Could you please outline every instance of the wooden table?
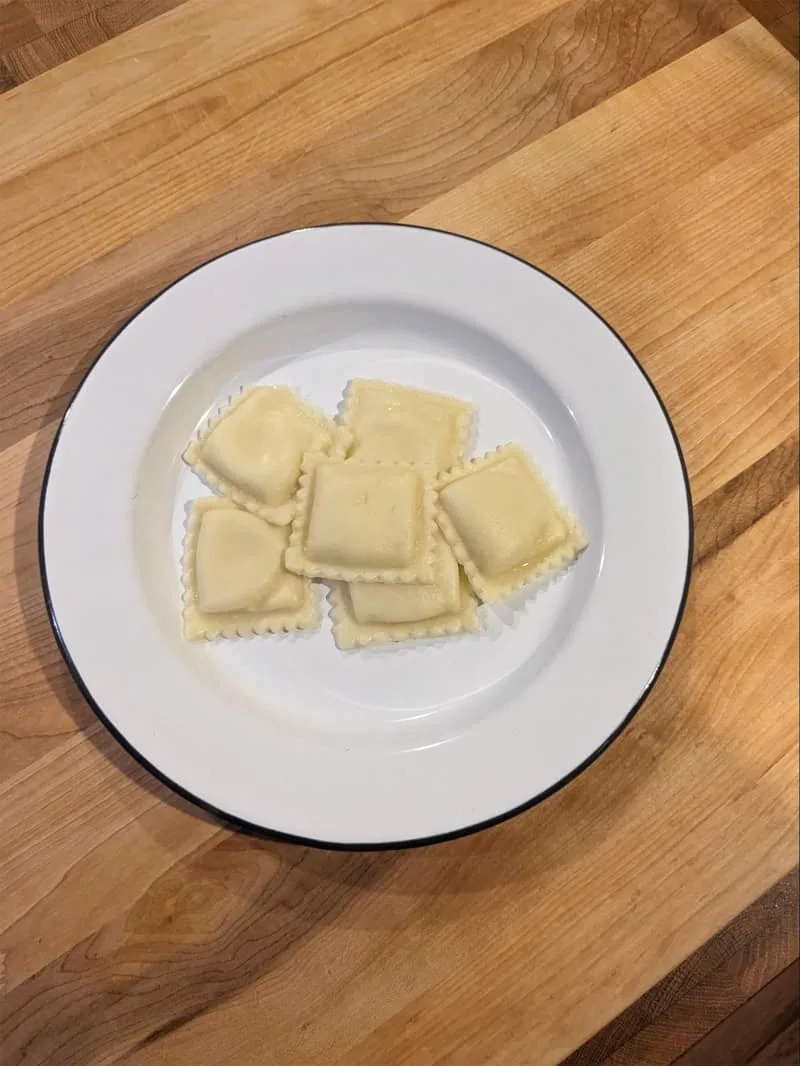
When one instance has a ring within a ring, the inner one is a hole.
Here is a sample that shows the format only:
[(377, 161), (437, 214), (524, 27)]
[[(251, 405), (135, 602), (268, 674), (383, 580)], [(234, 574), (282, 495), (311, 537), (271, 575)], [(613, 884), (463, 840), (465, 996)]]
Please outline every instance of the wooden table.
[[(117, 2), (0, 0), (0, 66), (6, 86), (53, 66), (0, 98), (0, 528), (2, 539), (0, 770), (0, 1060), (4, 1066), (131, 1064), (548, 1066), (564, 1059), (791, 870), (797, 862), (797, 63), (766, 29), (729, 0), (212, 0)], [(684, 446), (696, 508), (696, 568), (685, 619), (667, 669), (632, 726), (582, 777), (529, 813), (474, 837), (406, 853), (334, 854), (234, 834), (175, 797), (125, 754), (85, 705), (58, 654), (43, 607), (37, 564), (37, 506), (44, 464), (58, 421), (75, 386), (103, 343), (138, 306), (181, 273), (235, 244), (291, 227), (344, 219), (402, 220), (464, 232), (531, 259), (584, 295), (630, 342), (663, 396)], [(623, 1048), (577, 1053), (582, 1062), (667, 1063), (652, 1026), (641, 1025)], [(78, 53), (115, 29), (142, 24), (62, 65), (59, 41)], [(677, 1027), (670, 1055), (695, 1039)]]

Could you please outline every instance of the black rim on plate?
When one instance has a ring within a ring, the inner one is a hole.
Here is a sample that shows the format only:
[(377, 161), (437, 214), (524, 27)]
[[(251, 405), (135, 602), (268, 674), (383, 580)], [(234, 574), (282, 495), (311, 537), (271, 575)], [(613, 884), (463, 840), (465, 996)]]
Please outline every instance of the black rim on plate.
[(284, 832), (233, 815), (215, 806), (172, 780), (138, 751), (114, 724), (92, 695), (70, 653), (61, 631), (49, 588), (44, 540), (44, 516), (49, 477), (63, 427), (77, 397), (94, 369), (109, 348), (130, 323), (165, 293), (191, 275), (211, 263), (250, 245), (261, 243), (299, 231), (289, 230), (251, 241), (214, 256), (188, 271), (163, 288), (127, 319), (103, 346), (86, 371), (66, 409), (54, 438), (44, 472), (38, 515), (38, 554), (40, 575), (47, 614), (60, 651), (73, 678), (85, 699), (109, 731), (136, 761), (177, 794), (231, 826), (260, 836), (329, 850), (348, 851), (374, 851), (409, 848), (448, 841), (497, 825), (537, 805), (567, 785), (592, 764), (624, 731), (650, 694), (671, 652), (684, 611), (689, 591), (694, 541), (694, 527), (691, 491), (687, 468), (673, 423), (659, 394), (640, 362), (614, 328), (578, 294), (546, 271), (509, 252), (483, 241), (448, 231), (424, 226), (356, 221), (325, 224), (308, 228), (324, 229), (352, 226), (424, 230), (482, 246), (513, 259), (553, 281), (582, 304), (614, 335), (639, 371), (655, 397), (671, 434), (683, 477), (686, 495), (688, 530), (687, 558), (682, 592), (671, 631), (658, 664), (642, 693), (615, 730), (580, 764), (554, 784), (516, 807), (479, 822), (440, 834), (398, 841), (351, 843), (321, 840)]

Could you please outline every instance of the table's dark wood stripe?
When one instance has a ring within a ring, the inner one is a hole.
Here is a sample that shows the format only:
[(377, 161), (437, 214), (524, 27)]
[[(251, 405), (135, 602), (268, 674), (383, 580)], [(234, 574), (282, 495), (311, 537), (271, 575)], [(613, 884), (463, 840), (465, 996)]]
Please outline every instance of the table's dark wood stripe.
[[(712, 1063), (723, 1063), (730, 1066), (798, 1066), (796, 1037), (800, 1007), (800, 966), (797, 960), (772, 979), (733, 1013), (715, 1026), (709, 1033), (676, 1059), (673, 1066), (708, 1066)], [(793, 1044), (795, 1054), (791, 1054)]]
[[(564, 1061), (563, 1066), (667, 1066), (736, 1066), (749, 1060), (733, 1056), (742, 1019), (758, 1015), (758, 1026), (748, 1026), (754, 1036), (758, 1027), (769, 1036), (761, 1042), (756, 1038), (753, 1052), (777, 1036), (793, 1019), (784, 1017), (787, 1009), (796, 1016), (799, 998), (797, 984), (790, 986), (798, 954), (798, 870), (794, 870), (603, 1030)], [(759, 998), (759, 993), (777, 980), (782, 994), (772, 998)], [(737, 1014), (750, 1004), (745, 1016)], [(731, 1019), (731, 1029), (724, 1028), (727, 1019)]]
[(757, 18), (775, 38), (797, 58), (799, 49), (798, 14), (798, 0), (740, 0), (741, 5)]
[(697, 504), (695, 508), (695, 531), (694, 564), (700, 566), (717, 552), (726, 547), (752, 525), (784, 500), (798, 484), (800, 456), (799, 440), (796, 434), (773, 449), (756, 462)]
[(5, 71), (5, 88), (12, 88), (136, 26), (180, 5), (185, 0), (112, 0), (108, 2), (92, 0), (7, 0), (0, 7), (0, 70)]

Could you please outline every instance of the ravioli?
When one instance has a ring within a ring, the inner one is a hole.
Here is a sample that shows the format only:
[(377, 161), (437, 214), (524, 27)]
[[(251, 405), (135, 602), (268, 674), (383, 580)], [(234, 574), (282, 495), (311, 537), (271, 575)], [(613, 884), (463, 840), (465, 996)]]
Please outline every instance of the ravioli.
[(184, 459), (210, 487), (265, 520), (278, 525), (289, 525), (294, 513), (294, 498), (299, 479), (303, 453), (329, 450), (337, 431), (333, 421), (299, 399), (291, 389), (281, 386), (259, 386), (245, 389), (205, 427), (184, 452)]
[(478, 459), (465, 460), (475, 416), (473, 405), (452, 396), (373, 379), (349, 381), (340, 415), (335, 421), (303, 401), (287, 386), (257, 386), (244, 389), (200, 431), (184, 452), (186, 462), (221, 498), (194, 501), (184, 549), (184, 633), (189, 640), (308, 628), (318, 623), (318, 606), (313, 578), (330, 581), (334, 639), (341, 649), (477, 630), (479, 601), (492, 603), (573, 562), (588, 543), (587, 535), (519, 445), (509, 443)]
[(486, 456), (454, 469), (439, 481), (437, 521), (476, 593), (485, 602), (496, 601), (523, 587), (545, 573), (573, 561), (588, 542), (585, 534), (571, 514), (559, 503), (539, 472), (518, 445), (507, 445)]
[(287, 569), (306, 576), (358, 581), (425, 583), (434, 581), (433, 549), (435, 528), (433, 483), (430, 473), (409, 464), (368, 462), (317, 455), (305, 456), (297, 501), (297, 508), (285, 561)]
[(224, 499), (203, 498), (192, 502), (184, 550), (184, 598), (183, 615), (184, 635), (191, 640), (251, 635), (309, 628), (318, 622), (318, 605), (311, 581), (286, 571), (282, 562), (290, 533), (287, 527), (276, 527)]
[(380, 644), (472, 632), (478, 628), (477, 603), (460, 571), (452, 551), (439, 533), (435, 548), (435, 581), (430, 584), (337, 583), (331, 591), (333, 634), (338, 647), (343, 650), (371, 644)]
[(347, 452), (349, 456), (365, 460), (394, 461), (429, 464), (437, 471), (446, 471), (462, 460), (473, 418), (473, 409), (470, 404), (450, 396), (376, 380), (354, 379), (348, 386), (341, 424), (353, 436)]

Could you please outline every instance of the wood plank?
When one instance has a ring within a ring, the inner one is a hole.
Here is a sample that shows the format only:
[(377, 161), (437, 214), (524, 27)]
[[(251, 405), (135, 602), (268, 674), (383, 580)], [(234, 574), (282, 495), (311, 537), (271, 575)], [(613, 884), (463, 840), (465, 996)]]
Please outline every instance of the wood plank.
[(40, 483), (52, 436), (52, 430), (24, 440), (3, 453), (3, 488), (0, 506), (0, 624), (6, 649), (0, 673), (3, 696), (0, 712), (0, 782), (4, 782), (52, 750), (59, 747), (77, 731), (100, 727), (70, 677), (57, 647), (44, 610), (38, 564), (37, 521)]
[(800, 1010), (800, 964), (796, 960), (733, 1014), (722, 1022), (705, 1038), (674, 1060), (674, 1066), (706, 1066), (710, 1063), (725, 1062), (727, 1066), (746, 1066), (784, 1032), (788, 1025), (796, 1019)]
[[(28, 887), (29, 906), (16, 910), (17, 916), (3, 927), (1, 955), (5, 958), (5, 989), (6, 993), (52, 961), (54, 948), (67, 951), (125, 913), (138, 897), (152, 899), (152, 886), (162, 880), (173, 885), (179, 876), (183, 859), (196, 853), (194, 862), (207, 848), (229, 834), (192, 807), (148, 784), (157, 798), (142, 796), (141, 804), (135, 803), (125, 789), (126, 771), (104, 774), (114, 794), (121, 797), (126, 813), (111, 818), (108, 813), (89, 841), (82, 834), (81, 825), (69, 823), (64, 850), (60, 849), (54, 861), (44, 863), (35, 872), (37, 889), (32, 898)], [(108, 869), (125, 869), (125, 891), (123, 895), (108, 880)], [(106, 767), (111, 767), (106, 744), (97, 746)], [(52, 929), (55, 935), (41, 934), (44, 928)], [(77, 754), (69, 762), (78, 766)], [(33, 865), (28, 857), (26, 867)]]
[[(742, 169), (734, 179), (733, 163), (722, 164), (665, 199), (659, 209), (601, 240), (566, 264), (561, 276), (612, 321), (623, 322), (625, 336), (644, 363), (668, 407), (684, 448), (694, 491), (702, 498), (783, 440), (796, 427), (796, 368), (790, 354), (797, 349), (797, 231), (783, 229), (787, 219), (797, 219), (796, 172), (786, 182), (787, 195), (765, 203), (760, 166), (780, 166), (796, 157), (797, 130), (794, 124), (762, 142), (760, 158), (752, 151), (738, 161)], [(755, 318), (747, 302), (754, 297), (764, 301), (763, 334), (754, 337)], [(733, 401), (744, 404), (734, 428), (717, 420)], [(713, 207), (701, 211), (695, 197), (713, 197)], [(760, 225), (771, 227), (775, 242), (763, 242)], [(712, 252), (727, 257), (727, 270), (708, 254)], [(736, 219), (736, 238), (727, 228), (727, 219)]]
[[(662, 0), (611, 8), (600, 0), (574, 0), (553, 10), (552, 0), (516, 0), (487, 8), (476, 0), (462, 0), (461, 5), (448, 5), (388, 36), (374, 18), (348, 21), (333, 36), (327, 52), (317, 36), (304, 51), (298, 47), (280, 63), (272, 56), (215, 81), (213, 124), (208, 122), (206, 85), (198, 88), (198, 104), (184, 91), (179, 110), (147, 112), (147, 120), (118, 124), (71, 159), (7, 185), (6, 196), (11, 209), (19, 196), (24, 205), (11, 212), (7, 241), (8, 299), (15, 299), (139, 234), (144, 211), (150, 226), (205, 200), (225, 184), (309, 150), (329, 128), (362, 113), (503, 35), (494, 60), (507, 81), (509, 69), (524, 92), (542, 96), (530, 119), (563, 120), (576, 111), (570, 93), (562, 100), (553, 89), (571, 84), (563, 64), (581, 72), (582, 99), (576, 103), (579, 110), (607, 94), (634, 80), (738, 19), (738, 8), (718, 0), (704, 0), (698, 21), (693, 13)], [(522, 100), (510, 110), (510, 99), (497, 97), (494, 78), (469, 78), (466, 83), (478, 86), (511, 123), (531, 111)], [(543, 72), (544, 85), (508, 60), (520, 51), (534, 51), (545, 48), (535, 67)], [(434, 98), (426, 88), (426, 105), (439, 129), (450, 125), (438, 106), (441, 90), (438, 77)], [(323, 63), (326, 78), (296, 80), (296, 70), (314, 68)], [(450, 99), (457, 101), (459, 70), (448, 75)], [(620, 61), (609, 66), (607, 42), (610, 35), (617, 46)], [(25, 242), (25, 260), (11, 253), (17, 239)], [(448, 43), (432, 52), (423, 46), (432, 37)], [(96, 186), (91, 175), (102, 166), (103, 182)], [(460, 101), (457, 129), (463, 128), (464, 104)], [(109, 166), (108, 141), (114, 139), (113, 165)], [(353, 86), (378, 85), (367, 94)], [(596, 70), (597, 89), (586, 74)], [(235, 114), (223, 101), (236, 100)], [(332, 138), (341, 146), (345, 131)], [(374, 43), (365, 48), (364, 31)], [(403, 155), (416, 155), (412, 143)], [(520, 93), (512, 82), (506, 92)], [(372, 117), (370, 136), (378, 129)]]
[(800, 1056), (800, 1020), (794, 1020), (792, 1024), (751, 1059), (749, 1066), (795, 1066)]
[[(794, 962), (798, 954), (798, 872), (796, 868), (690, 957), (603, 1030), (565, 1060), (562, 1066), (670, 1066), (677, 1058), (696, 1044)], [(723, 1052), (706, 1060), (733, 1066), (731, 1056)]]
[(0, 55), (0, 94), (12, 89), (17, 83), (15, 77), (5, 63), (3, 57)]
[[(184, 0), (92, 0), (72, 0), (68, 4), (55, 0), (28, 0), (26, 11), (26, 32), (22, 35), (4, 34), (3, 17), (4, 7), (0, 7), (0, 56), (4, 53), (10, 76), (7, 84), (0, 83), (0, 93), (41, 74), (114, 37), (175, 8)], [(26, 0), (11, 0), (12, 4), (23, 6)], [(37, 17), (27, 14), (28, 9), (34, 11)]]
[(92, 14), (102, 5), (103, 0), (24, 0), (26, 6), (41, 31), (48, 32)]
[(5, 57), (6, 63), (14, 75), (16, 82), (20, 84), (101, 44), (108, 40), (110, 36), (96, 12), (89, 13), (64, 24), (46, 34), (41, 35), (8, 52)]
[(797, 59), (798, 55), (798, 5), (797, 0), (740, 0), (743, 6), (764, 25), (767, 30)]
[[(64, 39), (60, 42), (49, 37), (40, 35), (8, 52), (3, 57), (4, 66), (8, 70), (14, 86), (20, 85), (44, 71), (59, 65), (72, 55), (79, 54), (74, 48), (70, 48), (68, 40)], [(92, 46), (100, 42), (96, 36), (92, 41)]]
[[(453, 158), (472, 158), (476, 168), (497, 160), (495, 144), (519, 125), (497, 109), (497, 128), (456, 130), (449, 143), (442, 132), (397, 172), (378, 202), (376, 182), (355, 184), (356, 176), (386, 167), (387, 141), (375, 139), (375, 128), (401, 139), (411, 116), (437, 113), (429, 87), (423, 96), (415, 92), (392, 108), (365, 117), (363, 126), (344, 129), (353, 167), (345, 171), (331, 141), (319, 156), (312, 153), (280, 172), (271, 169), (258, 184), (245, 184), (199, 211), (183, 214), (0, 315), (0, 340), (5, 356), (0, 381), (9, 401), (0, 416), (0, 439), (6, 444), (61, 412), (82, 371), (101, 342), (133, 309), (180, 273), (224, 249), (272, 230), (347, 217), (397, 218), (402, 207), (415, 206), (449, 186)], [(668, 159), (687, 161), (670, 175), (680, 185), (708, 168), (708, 144), (717, 145), (722, 158), (757, 140), (759, 116), (770, 130), (774, 110), (785, 121), (797, 111), (792, 82), (771, 55), (762, 63), (757, 55), (764, 32), (752, 22), (731, 40), (721, 38), (676, 64), (681, 74), (659, 73), (652, 91), (647, 80), (626, 91), (624, 102), (608, 110), (613, 101), (568, 124), (577, 134), (553, 133), (536, 150), (537, 166), (528, 152), (524, 163), (543, 176), (552, 151), (565, 169), (563, 183), (552, 174), (546, 187), (558, 225), (554, 229), (540, 210), (545, 200), (528, 196), (525, 216), (537, 245), (534, 261), (558, 271), (560, 246), (549, 234), (569, 232), (579, 222), (564, 224), (570, 210), (569, 197), (552, 198), (552, 187), (568, 188), (576, 174), (567, 165), (569, 147), (587, 138), (590, 148), (580, 154), (587, 175), (598, 170), (612, 208), (599, 213), (594, 229), (579, 228), (580, 245), (658, 202), (664, 190), (659, 167), (622, 162), (638, 155), (637, 136), (656, 100), (661, 100), (647, 137), (662, 137)], [(446, 200), (409, 220), (460, 228), (506, 246), (512, 244), (489, 206), (485, 226), (477, 232), (474, 223), (475, 188), (470, 184), (452, 203)], [(452, 88), (452, 103), (489, 119), (488, 100), (470, 86), (492, 85), (507, 64), (502, 52), (482, 51), (481, 60), (492, 65), (474, 69)], [(671, 119), (678, 109), (681, 76), (690, 79), (697, 94), (699, 115), (709, 115), (688, 141), (680, 124)], [(605, 133), (613, 125), (619, 130), (619, 176), (609, 172)], [(756, 52), (753, 79), (736, 78), (735, 56), (742, 49)], [(643, 171), (637, 179), (645, 190), (640, 201), (627, 195), (632, 170)], [(509, 192), (501, 183), (498, 203)], [(741, 135), (724, 133), (742, 127)], [(717, 92), (716, 80), (728, 91)], [(557, 80), (547, 90), (556, 92)]]
[[(0, 165), (0, 179), (6, 181), (62, 157), (70, 159), (80, 148), (103, 143), (113, 128), (197, 87), (202, 91), (210, 76), (222, 90), (227, 84), (226, 79), (240, 67), (260, 75), (259, 60), (275, 59), (270, 85), (260, 87), (265, 94), (291, 83), (286, 77), (291, 59), (308, 80), (320, 63), (330, 62), (338, 53), (324, 40), (327, 34), (343, 26), (338, 37), (334, 32), (339, 54), (346, 55), (348, 47), (356, 47), (437, 8), (435, 0), (418, 6), (408, 0), (395, 18), (378, 13), (387, 6), (379, 3), (372, 15), (373, 33), (367, 33), (370, 11), (376, 7), (375, 0), (347, 0), (323, 7), (307, 0), (287, 8), (280, 5), (264, 5), (255, 9), (244, 0), (230, 0), (221, 22), (219, 5), (213, 0), (192, 0), (160, 18), (157, 26), (146, 24), (105, 44), (101, 50), (80, 57), (69, 66), (51, 70), (23, 92), (10, 95), (0, 113), (1, 130), (9, 150)], [(320, 44), (320, 61), (300, 68), (300, 60), (308, 59), (302, 45)], [(36, 115), (38, 122), (23, 129), (24, 121), (35, 116), (41, 98), (51, 99), (52, 115)], [(103, 151), (97, 167), (110, 166), (106, 176), (112, 180), (120, 171)], [(179, 131), (173, 122), (173, 136)]]
[(695, 507), (695, 529), (694, 560), (697, 565), (731, 543), (747, 529), (786, 498), (800, 479), (798, 438), (795, 434), (724, 484), (711, 495), (698, 501)]
[(40, 35), (39, 29), (26, 6), (22, 0), (6, 0), (0, 6), (0, 57)]
[[(407, 854), (337, 856), (242, 838), (223, 839), (180, 862), (173, 877), (128, 897), (114, 879), (121, 915), (69, 950), (55, 922), (39, 923), (50, 961), (10, 991), (3, 1008), (10, 1056), (24, 1045), (32, 1057), (58, 1053), (58, 1063), (88, 1065), (127, 1053), (136, 1065), (183, 1063), (199, 1052), (220, 1064), (256, 1062), (266, 1046), (275, 1061), (373, 1063), (378, 1051), (400, 1065), (431, 1041), (454, 1054), (464, 1039), (491, 1066), (518, 1061), (527, 1040), (548, 1049), (540, 1066), (555, 1062), (557, 1049), (571, 1050), (685, 956), (702, 929), (725, 922), (797, 862), (794, 792), (797, 767), (794, 714), (796, 646), (783, 638), (797, 581), (791, 544), (797, 504), (796, 492), (741, 536), (701, 564), (674, 656), (650, 701), (613, 749), (564, 792), (524, 816), (477, 837)], [(102, 880), (93, 885), (71, 879), (47, 905), (88, 915)], [(8, 972), (24, 976), (27, 936), (12, 946), (4, 932), (0, 939)], [(53, 785), (69, 811), (76, 777), (65, 764)], [(24, 864), (36, 860), (31, 849), (16, 862), (20, 883), (35, 884)], [(673, 805), (676, 775), (686, 781), (685, 804)], [(197, 904), (187, 908), (177, 890), (195, 885)], [(63, 854), (79, 861), (81, 844), (67, 842)], [(482, 923), (465, 921), (481, 897)], [(730, 591), (730, 572), (745, 575), (735, 593)], [(102, 844), (95, 843), (97, 870), (105, 869)], [(745, 872), (735, 858), (745, 850), (752, 858)], [(746, 712), (750, 723), (745, 746), (739, 724)], [(30, 825), (17, 839), (36, 839), (39, 831)], [(460, 963), (468, 957), (482, 963), (469, 973)], [(516, 948), (528, 942), (535, 967)], [(451, 1008), (455, 996), (462, 1007), (455, 1027)], [(627, 966), (614, 971), (623, 943)], [(591, 871), (602, 872), (602, 895)], [(503, 982), (486, 979), (502, 969)], [(585, 981), (572, 980), (579, 964)]]
[[(108, 251), (148, 228), (204, 200), (227, 185), (312, 146), (334, 124), (365, 111), (553, 7), (555, 0), (509, 0), (501, 6), (480, 4), (478, 0), (384, 0), (378, 5), (361, 0), (316, 8), (313, 21), (292, 7), (267, 5), (255, 8), (246, 0), (197, 11), (202, 0), (195, 0), (93, 51), (86, 79), (95, 71), (90, 91), (75, 70), (61, 108), (19, 133), (33, 102), (30, 96), (8, 98), (19, 105), (5, 115), (8, 149), (0, 163), (8, 233), (0, 252), (5, 301), (10, 301)], [(28, 267), (6, 254), (23, 243)], [(86, 114), (85, 91), (97, 102)], [(74, 225), (82, 226), (83, 241), (75, 241)], [(442, 43), (434, 51), (424, 46), (431, 38)], [(120, 57), (107, 53), (126, 45)], [(188, 40), (182, 19), (193, 28)], [(74, 113), (77, 98), (82, 101), (81, 114)], [(209, 84), (206, 71), (218, 72)], [(142, 90), (152, 82), (151, 95)]]
[[(663, 198), (797, 117), (798, 69), (758, 25), (750, 21), (722, 35), (550, 133), (545, 142), (534, 142), (477, 173), (472, 179), (419, 207), (408, 219), (419, 224), (449, 224), (476, 238), (490, 239), (509, 250), (530, 252), (532, 261), (555, 272), (572, 255), (624, 224), (655, 208)], [(688, 113), (681, 105), (687, 92), (698, 105)], [(743, 54), (749, 58), (746, 84), (742, 83), (741, 64)]]

